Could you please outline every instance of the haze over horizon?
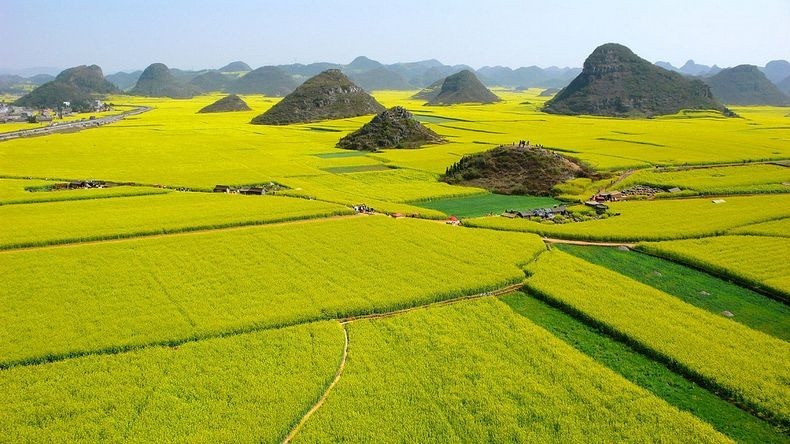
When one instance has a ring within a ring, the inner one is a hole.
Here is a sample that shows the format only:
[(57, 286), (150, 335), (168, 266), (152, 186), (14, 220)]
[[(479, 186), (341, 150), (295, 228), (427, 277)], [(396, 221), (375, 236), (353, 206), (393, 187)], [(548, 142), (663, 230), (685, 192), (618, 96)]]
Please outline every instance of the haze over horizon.
[(6, 0), (0, 18), (0, 39), (10, 43), (0, 47), (0, 72), (35, 67), (56, 67), (60, 69), (83, 64), (99, 64), (105, 74), (140, 69), (158, 61), (182, 69), (217, 68), (238, 59), (252, 66), (322, 62), (348, 63), (361, 54), (384, 63), (437, 59), (446, 64), (467, 64), (477, 68), (484, 66), (541, 66), (580, 67), (588, 54), (598, 45), (609, 42), (622, 43), (650, 62), (667, 61), (678, 67), (690, 59), (702, 64), (726, 67), (744, 64), (762, 65), (771, 60), (790, 58), (790, 2), (783, 0), (757, 0), (750, 2), (669, 0), (649, 3), (614, 0), (591, 2), (571, 0), (556, 8), (533, 0), (494, 0), (483, 11), (474, 3), (461, 0), (425, 2), (409, 0), (387, 5), (356, 0), (317, 3), (306, 0), (279, 2), (241, 0), (228, 7), (215, 2), (178, 0), (162, 4), (142, 0), (105, 3), (78, 0), (41, 6), (28, 1)]

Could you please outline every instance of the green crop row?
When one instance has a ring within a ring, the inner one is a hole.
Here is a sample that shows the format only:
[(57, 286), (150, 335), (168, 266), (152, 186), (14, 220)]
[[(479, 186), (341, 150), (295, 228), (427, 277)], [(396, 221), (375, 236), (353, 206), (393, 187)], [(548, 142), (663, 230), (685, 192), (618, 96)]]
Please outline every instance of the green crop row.
[(788, 439), (779, 429), (747, 412), (672, 370), (665, 365), (635, 350), (627, 344), (605, 334), (593, 325), (589, 325), (531, 295), (521, 292), (515, 292), (501, 297), (515, 312), (547, 330), (571, 346), (621, 375), (629, 381), (642, 387), (680, 409), (691, 413), (710, 424), (737, 442), (752, 443), (785, 443)]
[(790, 307), (783, 303), (696, 269), (654, 256), (633, 251), (624, 251), (610, 247), (581, 246), (557, 244), (556, 248), (595, 264), (600, 265), (640, 282), (677, 297), (686, 302), (716, 314), (728, 311), (734, 314), (734, 321), (784, 340), (790, 340)]
[(720, 236), (718, 237), (654, 243), (642, 243), (637, 247), (642, 251), (709, 271), (715, 274), (736, 280), (756, 289), (764, 291), (790, 302), (790, 263), (787, 256), (790, 251), (790, 237), (744, 236)]
[(0, 364), (35, 362), (94, 352), (125, 350), (152, 343), (173, 344), (222, 333), (244, 331), (383, 311), (496, 289), (523, 280), (523, 272), (518, 266), (531, 260), (546, 248), (537, 236), (468, 229), (413, 219), (394, 219), (381, 216), (361, 216), (355, 218), (248, 228), (235, 230), (68, 246), (59, 248), (0, 252)]
[(691, 442), (724, 442), (726, 438), (691, 414), (682, 412), (599, 364), (514, 312), (503, 303), (493, 298), (415, 311), (385, 319), (349, 323), (349, 359), (341, 378), (323, 405), (296, 436), (296, 442), (631, 442), (677, 441), (679, 436)]
[(790, 388), (786, 383), (786, 376), (790, 370), (790, 344), (732, 321), (721, 315), (715, 315), (695, 307), (667, 294), (614, 272), (558, 251), (544, 254), (526, 270), (532, 275), (525, 282), (528, 288), (542, 297), (594, 322), (619, 335), (674, 366), (695, 380), (723, 391), (733, 399), (785, 426), (790, 423)]

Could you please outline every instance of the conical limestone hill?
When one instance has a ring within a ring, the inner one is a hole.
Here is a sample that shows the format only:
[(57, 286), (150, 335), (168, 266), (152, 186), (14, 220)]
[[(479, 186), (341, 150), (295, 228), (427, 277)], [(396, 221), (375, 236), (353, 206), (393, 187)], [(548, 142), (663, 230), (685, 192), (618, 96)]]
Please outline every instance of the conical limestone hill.
[(229, 112), (248, 111), (252, 109), (237, 95), (233, 94), (224, 97), (198, 111), (198, 113), (212, 113)]
[(182, 82), (175, 78), (168, 67), (161, 63), (154, 63), (145, 69), (139, 78), (135, 86), (128, 94), (134, 95), (152, 97), (190, 98), (199, 93), (199, 91), (197, 87)]
[(87, 111), (92, 109), (92, 101), (98, 97), (107, 94), (121, 92), (118, 88), (104, 78), (101, 68), (96, 65), (87, 66), (83, 65), (64, 70), (53, 80), (43, 84), (16, 101), (15, 105), (39, 108), (60, 108), (64, 102), (69, 102), (72, 109), (79, 111)]
[(447, 105), (469, 103), (478, 103), (485, 104), (497, 102), (501, 100), (487, 88), (480, 81), (474, 73), (468, 70), (464, 70), (446, 77), (443, 82), (438, 94), (429, 101), (426, 105)]
[(361, 88), (349, 80), (340, 70), (330, 69), (310, 78), (266, 112), (254, 118), (250, 123), (257, 124), (280, 125), (296, 123), (302, 123), (333, 119), (340, 119), (378, 113), (386, 109)]
[(419, 122), (403, 107), (397, 106), (380, 113), (358, 130), (340, 139), (337, 145), (340, 148), (367, 151), (374, 151), (384, 148), (416, 148), (425, 144), (445, 142), (443, 138)]
[(676, 113), (683, 109), (700, 109), (717, 110), (727, 114), (731, 114), (724, 106), (715, 99), (708, 86), (700, 80), (687, 78), (680, 74), (663, 69), (639, 57), (623, 45), (610, 43), (597, 47), (585, 61), (582, 73), (545, 105), (544, 111), (555, 114), (578, 115), (582, 114), (623, 117), (638, 117)]

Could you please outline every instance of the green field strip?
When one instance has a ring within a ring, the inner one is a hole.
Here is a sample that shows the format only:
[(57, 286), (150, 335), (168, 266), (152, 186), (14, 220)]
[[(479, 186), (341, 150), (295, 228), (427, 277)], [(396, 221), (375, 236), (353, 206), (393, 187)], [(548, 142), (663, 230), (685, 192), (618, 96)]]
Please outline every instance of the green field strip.
[(347, 363), (342, 376), (323, 404), (296, 436), (294, 442), (622, 442), (671, 441), (679, 435), (694, 442), (720, 442), (728, 440), (703, 421), (670, 405), (589, 358), (493, 298), (482, 299), (415, 311), (389, 318), (359, 321), (348, 324), (349, 348)]
[(790, 263), (786, 260), (790, 249), (790, 238), (783, 237), (726, 235), (714, 237), (652, 243), (644, 242), (637, 244), (637, 249), (646, 253), (684, 264), (725, 278), (786, 303), (790, 303)]
[[(276, 225), (200, 233), (187, 236), (169, 236), (31, 250), (7, 251), (0, 255), (0, 302), (0, 363), (3, 367), (39, 363), (93, 353), (115, 353), (156, 344), (176, 344), (210, 337), (314, 321), (385, 312), (418, 305), (496, 290), (524, 280), (520, 266), (545, 250), (545, 245), (535, 236), (467, 230), (426, 221), (369, 216), (329, 220), (316, 223)], [(485, 253), (469, 256), (463, 253), (469, 248)], [(360, 248), (359, 239), (376, 239)]]
[(732, 320), (784, 340), (790, 340), (790, 308), (785, 304), (711, 275), (677, 263), (634, 251), (622, 251), (616, 248), (605, 247), (567, 245), (557, 244), (556, 248), (590, 262), (604, 267), (669, 294), (706, 311), (719, 315), (726, 311), (734, 314)]
[(563, 203), (550, 197), (488, 194), (475, 195), (460, 197), (428, 200), (430, 201), (414, 202), (418, 206), (443, 212), (448, 215), (454, 215), (460, 218), (485, 216), (492, 213), (498, 214), (510, 209), (515, 209), (520, 211), (538, 208), (546, 208)]
[(609, 270), (562, 252), (555, 250), (541, 256), (539, 260), (526, 268), (530, 276), (524, 285), (531, 293), (596, 326), (640, 351), (662, 362), (691, 380), (729, 399), (764, 419), (785, 428), (790, 427), (790, 407), (785, 375), (790, 371), (790, 346), (787, 342), (692, 306), (670, 295)]
[(279, 442), (293, 426), (304, 411), (317, 400), (334, 375), (343, 351), (343, 330), (336, 322), (324, 322), (167, 347), (155, 347), (114, 356), (90, 356), (32, 367), (21, 367), (0, 371), (0, 388), (5, 396), (0, 411), (0, 435), (10, 442), (155, 442)]
[(670, 369), (662, 363), (638, 352), (626, 343), (619, 341), (593, 326), (589, 325), (529, 294), (519, 292), (499, 297), (516, 312), (543, 328), (573, 347), (637, 385), (649, 391), (677, 408), (691, 413), (710, 424), (719, 431), (738, 442), (759, 443), (784, 443), (790, 440), (781, 430), (750, 414)]

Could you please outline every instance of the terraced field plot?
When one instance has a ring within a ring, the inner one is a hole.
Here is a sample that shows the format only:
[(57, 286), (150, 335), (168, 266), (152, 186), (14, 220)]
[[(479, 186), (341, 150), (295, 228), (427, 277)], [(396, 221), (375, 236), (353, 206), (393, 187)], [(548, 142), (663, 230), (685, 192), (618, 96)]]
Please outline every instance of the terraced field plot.
[[(538, 236), (635, 242), (687, 239), (641, 245), (748, 285), (781, 286), (786, 278), (788, 194), (695, 199), (614, 203), (618, 217), (563, 225), (477, 216), (557, 203), (549, 198), (501, 196), (437, 181), (460, 157), (526, 138), (613, 173), (597, 183), (582, 179), (559, 187), (563, 196), (583, 200), (602, 188), (652, 180), (705, 193), (781, 192), (787, 169), (771, 164), (656, 172), (648, 168), (790, 159), (785, 108), (739, 107), (740, 120), (694, 111), (646, 120), (556, 116), (542, 113), (538, 91), (496, 91), (503, 103), (433, 108), (407, 98), (414, 92), (375, 92), (382, 105), (404, 105), (450, 143), (417, 149), (359, 153), (334, 148), (340, 138), (370, 120), (370, 116), (286, 126), (249, 126), (249, 120), (279, 99), (246, 95), (252, 112), (195, 114), (220, 96), (213, 94), (186, 100), (122, 97), (125, 104), (154, 106), (155, 110), (97, 129), (0, 143), (0, 176), (127, 181), (209, 191), (216, 185), (282, 184), (281, 196), (242, 196), (138, 187), (30, 193), (23, 188), (52, 182), (0, 178), (0, 389), (8, 396), (0, 406), (0, 441), (214, 441), (277, 442), (295, 431), (296, 441), (612, 441), (787, 442), (788, 309), (783, 303), (693, 269), (639, 253), (562, 246), (584, 260), (547, 248)], [(350, 205), (363, 203), (382, 213), (402, 213), (436, 220), (453, 213), (475, 228), (453, 227), (434, 221), (351, 215)], [(524, 282), (543, 299), (521, 293), (491, 298), (492, 292)], [(644, 168), (621, 182), (622, 168)], [(344, 351), (344, 327), (351, 343)]]
[(635, 184), (641, 184), (666, 189), (676, 187), (686, 190), (690, 190), (700, 194), (739, 194), (762, 193), (790, 193), (790, 167), (770, 164), (725, 167), (703, 168), (661, 172), (650, 170), (643, 170), (631, 175), (617, 186), (625, 188)]
[[(251, 225), (328, 216), (353, 214), (352, 209), (329, 203), (270, 196), (251, 196), (199, 193), (169, 193), (160, 195), (106, 199), (84, 200), (73, 202), (54, 202), (0, 207), (0, 217), (10, 225), (0, 231), (0, 249), (46, 245), (189, 231), (204, 229)], [(13, 226), (25, 226), (25, 230), (9, 229)]]
[(440, 211), (448, 215), (454, 215), (458, 217), (478, 217), (492, 214), (499, 214), (510, 209), (515, 209), (521, 211), (538, 208), (544, 208), (563, 203), (550, 197), (488, 194), (482, 194), (473, 196), (436, 199), (417, 203), (419, 206)]
[(594, 359), (600, 364), (621, 375), (629, 381), (649, 391), (677, 408), (691, 413), (715, 427), (718, 431), (739, 442), (786, 442), (786, 436), (778, 429), (750, 414), (670, 369), (661, 363), (644, 355), (627, 344), (604, 334), (596, 326), (589, 325), (531, 295), (520, 292), (501, 297), (502, 301), (509, 305), (513, 310), (564, 341), (571, 346)]
[(786, 237), (742, 236), (721, 236), (718, 237), (668, 242), (640, 244), (639, 248), (647, 252), (705, 269), (717, 274), (736, 279), (753, 287), (763, 289), (782, 297), (786, 301), (790, 300), (790, 264), (787, 259), (790, 251), (790, 240)]
[(38, 366), (14, 368), (0, 373), (0, 387), (5, 395), (0, 410), (0, 432), (7, 441), (149, 441), (153, 439), (171, 442), (179, 441), (270, 442), (281, 440), (299, 417), (319, 395), (334, 373), (341, 355), (344, 339), (340, 325), (328, 322), (208, 340), (174, 347), (154, 347), (114, 356), (91, 356)]
[(529, 277), (526, 282), (528, 289), (544, 298), (594, 322), (609, 331), (627, 338), (635, 345), (674, 365), (693, 379), (721, 389), (731, 397), (770, 417), (779, 424), (790, 424), (789, 388), (784, 381), (790, 369), (790, 343), (744, 326), (719, 315), (715, 315), (685, 303), (660, 291), (562, 252), (554, 251), (542, 255), (539, 261), (528, 267)]
[(683, 413), (603, 367), (526, 319), (515, 314), (498, 300), (488, 299), (417, 311), (386, 319), (349, 323), (349, 357), (342, 377), (323, 405), (296, 437), (299, 442), (352, 441), (356, 442), (391, 441), (445, 442), (450, 441), (562, 441), (569, 440), (618, 441), (671, 440), (678, 433), (693, 441), (718, 442), (727, 440), (708, 425), (688, 414)]
[(153, 343), (178, 343), (208, 336), (388, 310), (495, 289), (520, 281), (524, 275), (518, 266), (531, 260), (546, 247), (535, 235), (465, 229), (409, 219), (397, 220), (380, 216), (360, 216), (356, 218), (161, 237), (0, 253), (0, 300), (4, 301), (0, 316), (0, 364), (40, 360), (77, 354), (125, 349)]
[(157, 188), (145, 187), (118, 186), (114, 187), (49, 191), (28, 191), (27, 188), (39, 188), (51, 186), (58, 182), (39, 180), (13, 179), (0, 179), (0, 205), (20, 204), (40, 202), (51, 202), (69, 200), (84, 200), (145, 195), (168, 193), (167, 190)]
[(733, 314), (732, 320), (784, 340), (790, 340), (790, 309), (787, 305), (706, 273), (663, 259), (633, 251), (622, 251), (616, 248), (608, 247), (564, 245), (557, 244), (555, 248), (604, 267), (672, 295), (686, 302), (715, 314), (727, 312)]
[(520, 219), (510, 219), (502, 217), (491, 217), (466, 220), (465, 225), (499, 230), (531, 232), (550, 237), (587, 240), (614, 241), (634, 241), (680, 239), (723, 234), (732, 228), (790, 216), (790, 194), (771, 196), (727, 197), (723, 203), (717, 204), (710, 199), (697, 199), (613, 202), (609, 206), (611, 211), (621, 213), (606, 219), (562, 224), (543, 223)]

